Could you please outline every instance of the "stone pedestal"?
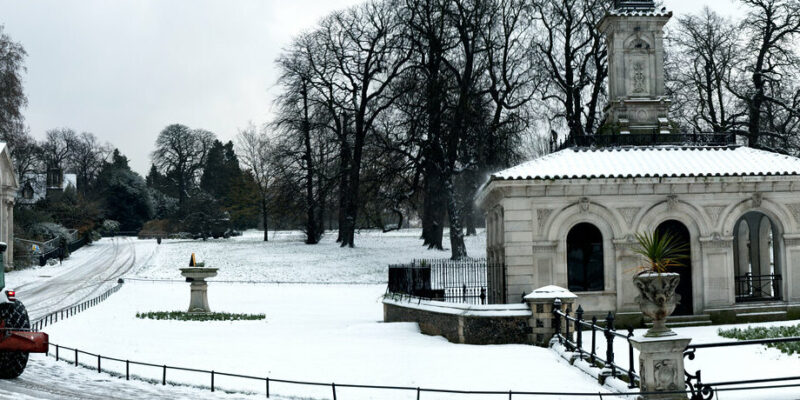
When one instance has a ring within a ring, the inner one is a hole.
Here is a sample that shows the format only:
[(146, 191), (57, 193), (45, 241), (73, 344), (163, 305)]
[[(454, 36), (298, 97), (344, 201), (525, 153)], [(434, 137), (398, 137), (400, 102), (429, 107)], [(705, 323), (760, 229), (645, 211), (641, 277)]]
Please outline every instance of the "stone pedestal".
[[(685, 391), (685, 384), (684, 351), (690, 342), (691, 338), (679, 336), (653, 338), (641, 337), (634, 337), (630, 339), (631, 343), (639, 352), (639, 373), (641, 377), (640, 388), (641, 392), (662, 392)], [(639, 398), (647, 400), (656, 399), (681, 400), (688, 399), (686, 394), (665, 394), (646, 394)]]
[(189, 268), (181, 268), (181, 273), (191, 284), (191, 294), (188, 312), (193, 313), (206, 313), (211, 312), (208, 301), (207, 292), (207, 288), (208, 286), (205, 279), (216, 276), (218, 268), (201, 268), (191, 267)]
[[(574, 312), (576, 307), (575, 304), (577, 296), (566, 289), (556, 286), (547, 286), (535, 290), (523, 298), (530, 308), (533, 314), (529, 323), (531, 331), (528, 341), (542, 347), (547, 347), (556, 332), (555, 319), (553, 313), (553, 305), (556, 299), (561, 299), (561, 311), (570, 310)], [(561, 333), (566, 332), (567, 321), (561, 318)], [(574, 327), (571, 327), (569, 331), (574, 333)]]

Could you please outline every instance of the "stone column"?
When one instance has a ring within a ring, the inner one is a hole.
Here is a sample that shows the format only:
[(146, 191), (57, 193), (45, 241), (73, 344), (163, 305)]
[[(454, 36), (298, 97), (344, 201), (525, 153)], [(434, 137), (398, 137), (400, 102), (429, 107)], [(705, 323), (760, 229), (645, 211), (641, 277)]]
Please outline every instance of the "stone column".
[(631, 343), (639, 352), (640, 391), (656, 393), (640, 396), (641, 399), (648, 400), (656, 399), (661, 400), (685, 400), (688, 396), (684, 393), (667, 393), (661, 394), (656, 392), (685, 391), (685, 381), (684, 352), (692, 338), (677, 336), (650, 338), (638, 336), (630, 339)]
[(207, 290), (208, 286), (205, 280), (193, 280), (190, 288), (191, 292), (190, 303), (188, 312), (193, 313), (193, 312), (204, 313), (211, 312), (208, 301)]
[[(524, 298), (532, 312), (532, 316), (528, 323), (531, 328), (528, 341), (542, 347), (548, 347), (556, 332), (556, 328), (555, 319), (553, 313), (553, 305), (556, 299), (560, 299), (562, 304), (561, 309), (575, 311), (576, 306), (577, 296), (565, 289), (557, 286), (548, 286), (534, 290)], [(566, 332), (567, 320), (561, 319), (561, 332)], [(570, 332), (574, 332), (574, 328), (570, 325)]]

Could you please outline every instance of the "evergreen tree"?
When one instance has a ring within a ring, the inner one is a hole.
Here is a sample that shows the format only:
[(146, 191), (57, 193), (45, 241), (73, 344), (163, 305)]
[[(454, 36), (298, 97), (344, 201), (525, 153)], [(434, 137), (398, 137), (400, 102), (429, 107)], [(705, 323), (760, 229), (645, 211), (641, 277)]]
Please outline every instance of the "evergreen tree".
[(135, 172), (130, 169), (127, 158), (115, 149), (110, 162), (105, 163), (99, 175), (97, 186), (99, 195), (103, 203), (107, 219), (117, 220), (120, 224), (120, 229), (124, 231), (138, 230), (153, 214), (153, 207), (145, 180)]

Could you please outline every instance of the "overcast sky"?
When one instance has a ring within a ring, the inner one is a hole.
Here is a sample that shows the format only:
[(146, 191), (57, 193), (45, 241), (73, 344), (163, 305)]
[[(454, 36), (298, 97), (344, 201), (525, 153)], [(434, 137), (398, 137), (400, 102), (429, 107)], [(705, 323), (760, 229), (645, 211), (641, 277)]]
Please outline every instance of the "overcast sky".
[[(178, 123), (214, 131), (223, 142), (231, 139), (250, 121), (259, 124), (269, 119), (272, 100), (276, 93), (274, 60), (294, 35), (313, 27), (316, 21), (331, 11), (362, 2), (354, 0), (0, 0), (0, 24), (5, 25), (5, 32), (24, 46), (28, 53), (25, 89), (30, 103), (24, 113), (32, 134), (40, 139), (48, 129), (61, 127), (90, 132), (117, 147), (130, 158), (133, 169), (145, 174), (150, 164), (150, 154), (157, 135), (167, 124)], [(729, 15), (739, 13), (732, 0), (665, 0), (665, 4), (678, 15), (696, 11), (707, 5)]]

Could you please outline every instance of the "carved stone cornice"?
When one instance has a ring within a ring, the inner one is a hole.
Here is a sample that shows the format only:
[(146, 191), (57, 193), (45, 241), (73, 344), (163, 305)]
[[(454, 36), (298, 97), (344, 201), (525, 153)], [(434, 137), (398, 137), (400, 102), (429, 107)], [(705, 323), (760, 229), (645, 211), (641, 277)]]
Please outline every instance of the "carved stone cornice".
[(722, 236), (718, 233), (714, 233), (710, 236), (706, 237), (701, 237), (699, 240), (702, 247), (707, 249), (716, 248), (733, 248), (733, 244), (734, 236)]

